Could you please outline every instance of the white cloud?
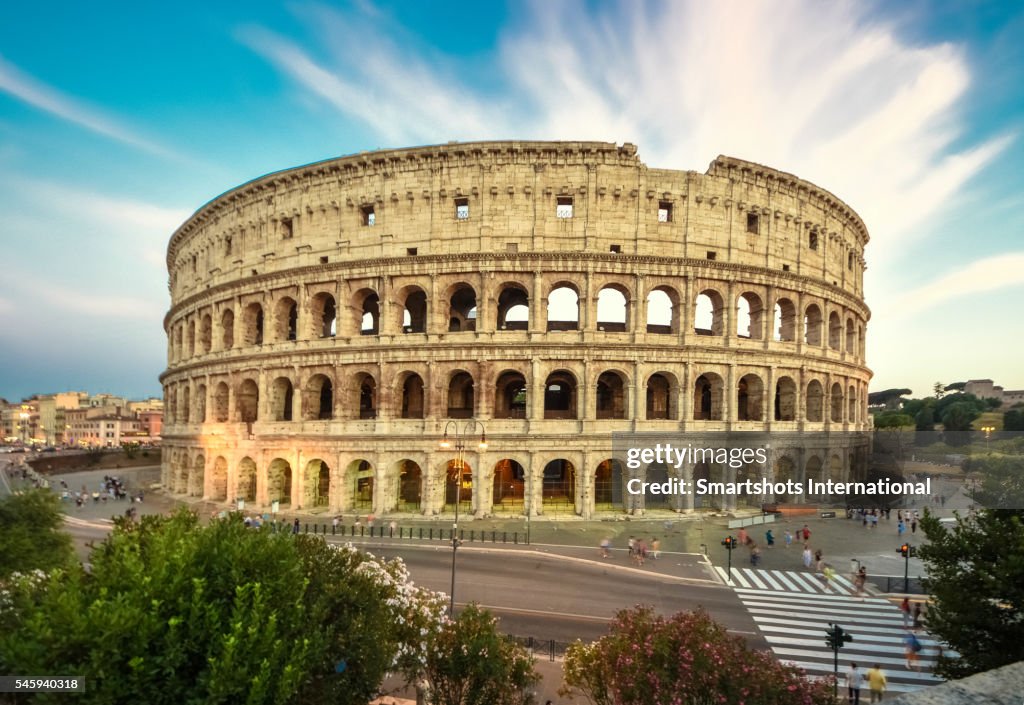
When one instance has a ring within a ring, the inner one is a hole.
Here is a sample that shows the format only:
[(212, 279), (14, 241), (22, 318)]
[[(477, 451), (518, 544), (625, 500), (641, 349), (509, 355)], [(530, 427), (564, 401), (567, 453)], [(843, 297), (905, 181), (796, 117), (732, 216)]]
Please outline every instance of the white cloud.
[(904, 293), (893, 302), (890, 308), (892, 317), (906, 317), (934, 307), (947, 301), (962, 299), (1008, 287), (1024, 285), (1024, 252), (1012, 252), (984, 258), (962, 266), (923, 285)]
[(85, 105), (80, 101), (57, 90), (26, 74), (14, 65), (0, 57), (0, 90), (27, 104), (104, 136), (153, 154), (160, 156), (181, 159), (178, 155), (169, 149), (142, 137), (116, 119)]

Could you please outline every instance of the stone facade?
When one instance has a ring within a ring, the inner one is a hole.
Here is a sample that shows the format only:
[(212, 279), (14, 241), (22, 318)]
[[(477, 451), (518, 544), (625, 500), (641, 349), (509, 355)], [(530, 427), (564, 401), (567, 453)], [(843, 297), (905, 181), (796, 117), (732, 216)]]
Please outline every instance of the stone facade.
[[(580, 514), (649, 510), (622, 501), (622, 466), (610, 460), (612, 431), (696, 432), (734, 430), (829, 432), (835, 439), (814, 450), (777, 457), (770, 470), (777, 478), (846, 478), (860, 473), (868, 423), (864, 333), (869, 318), (862, 287), (867, 230), (857, 215), (837, 197), (795, 176), (732, 158), (718, 157), (705, 174), (648, 168), (630, 144), (571, 142), (486, 142), (363, 153), (270, 174), (227, 192), (205, 205), (172, 235), (167, 257), (172, 305), (164, 323), (168, 338), (168, 368), (161, 377), (165, 395), (163, 483), (169, 490), (226, 502), (241, 498), (262, 506), (276, 499), (294, 509), (438, 514), (459, 498), (473, 514)], [(465, 444), (461, 474), (454, 450), (438, 447), (446, 431)], [(684, 468), (726, 479), (732, 471), (718, 468)], [(693, 507), (679, 498), (664, 509), (683, 511)], [(484, 427), (489, 445), (477, 447)]]

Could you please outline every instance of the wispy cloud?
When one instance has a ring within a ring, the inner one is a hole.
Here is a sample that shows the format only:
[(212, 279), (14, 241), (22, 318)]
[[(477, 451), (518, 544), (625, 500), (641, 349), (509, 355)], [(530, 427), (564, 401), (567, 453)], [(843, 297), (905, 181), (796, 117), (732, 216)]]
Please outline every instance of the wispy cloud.
[(119, 120), (85, 104), (81, 101), (62, 92), (30, 76), (0, 56), (0, 90), (29, 105), (80, 126), (90, 131), (158, 156), (182, 160), (181, 155), (168, 148), (141, 136)]
[(1024, 252), (1011, 252), (977, 260), (904, 293), (888, 306), (893, 317), (904, 318), (933, 308), (948, 301), (961, 299), (1015, 286), (1024, 286)]

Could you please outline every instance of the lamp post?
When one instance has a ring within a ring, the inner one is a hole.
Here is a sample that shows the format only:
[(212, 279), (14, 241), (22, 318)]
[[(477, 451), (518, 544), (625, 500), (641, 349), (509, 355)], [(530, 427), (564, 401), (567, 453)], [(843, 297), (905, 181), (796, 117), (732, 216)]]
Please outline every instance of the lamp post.
[[(454, 446), (456, 452), (455, 483), (455, 513), (451, 537), (452, 551), (450, 602), (450, 618), (454, 619), (455, 597), (456, 565), (457, 549), (460, 543), (458, 536), (458, 518), (462, 489), (462, 477), (464, 465), (465, 439), (471, 432), (475, 433), (477, 425), (482, 429), (478, 448), (482, 451), (487, 449), (486, 431), (482, 423), (470, 419), (460, 428), (458, 421), (448, 421), (445, 426), (443, 437), (439, 444), (441, 449), (449, 449)], [(449, 439), (449, 427), (454, 427), (454, 441)]]
[(981, 430), (985, 433), (986, 447), (986, 452), (990, 451), (989, 450), (989, 443), (992, 432), (995, 431), (995, 427), (990, 425), (981, 427)]

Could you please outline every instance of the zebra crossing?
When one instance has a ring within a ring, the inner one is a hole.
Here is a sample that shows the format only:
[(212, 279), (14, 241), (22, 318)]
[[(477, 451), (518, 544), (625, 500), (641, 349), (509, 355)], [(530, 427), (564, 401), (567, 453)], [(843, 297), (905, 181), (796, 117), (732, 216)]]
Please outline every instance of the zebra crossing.
[[(814, 678), (833, 674), (833, 653), (825, 644), (826, 630), (830, 623), (838, 624), (855, 637), (839, 651), (840, 680), (852, 661), (857, 663), (863, 674), (876, 663), (887, 675), (889, 692), (909, 692), (943, 681), (930, 673), (940, 650), (940, 644), (922, 630), (916, 634), (923, 647), (918, 654), (918, 672), (906, 668), (904, 639), (907, 634), (900, 609), (888, 599), (873, 596), (857, 597), (852, 582), (839, 576), (829, 585), (818, 575), (796, 571), (745, 569), (733, 569), (731, 585), (775, 655), (781, 660), (801, 668)], [(727, 571), (716, 567), (723, 580)]]

